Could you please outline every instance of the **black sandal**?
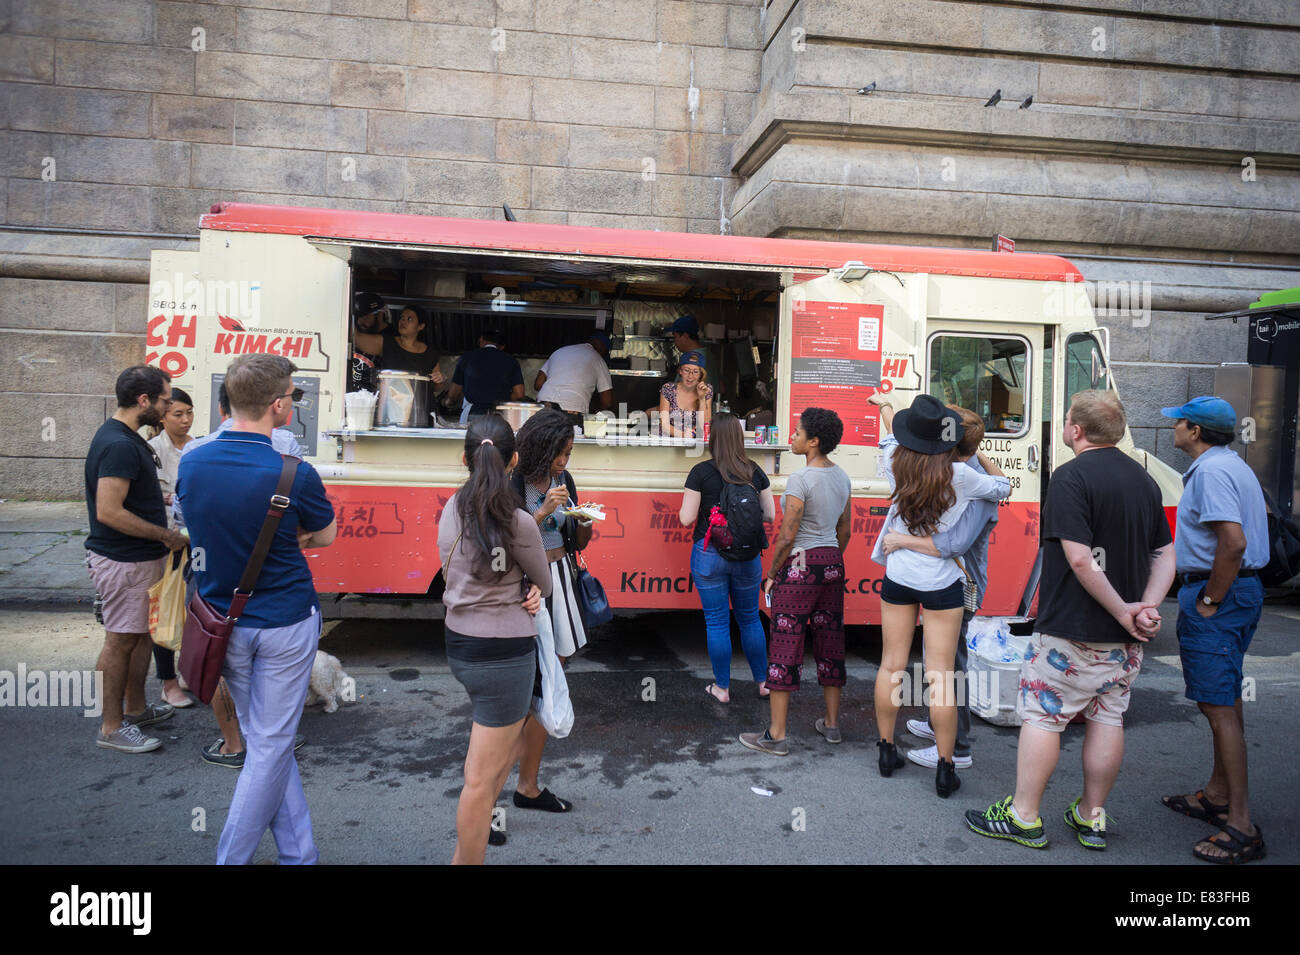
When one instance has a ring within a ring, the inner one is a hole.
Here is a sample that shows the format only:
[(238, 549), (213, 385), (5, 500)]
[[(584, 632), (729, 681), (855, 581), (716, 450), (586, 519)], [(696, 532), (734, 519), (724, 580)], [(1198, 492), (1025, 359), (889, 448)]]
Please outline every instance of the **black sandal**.
[(1194, 794), (1195, 802), (1189, 802), (1182, 794), (1162, 797), (1162, 804), (1174, 811), (1192, 818), (1206, 821), (1219, 826), (1225, 826), (1229, 809), (1228, 803), (1220, 805), (1212, 803), (1206, 798), (1203, 790), (1199, 790)]
[(519, 808), (534, 809), (558, 813), (566, 813), (572, 809), (572, 804), (554, 795), (547, 789), (543, 789), (537, 797), (526, 797), (516, 790), (513, 797), (514, 805)]
[[(1199, 841), (1192, 850), (1194, 856), (1204, 861), (1224, 865), (1235, 865), (1265, 858), (1266, 850), (1262, 837), (1262, 829), (1256, 824), (1256, 833), (1253, 837), (1225, 824), (1220, 832), (1214, 835), (1228, 835), (1226, 841), (1213, 836)], [(1203, 844), (1209, 844), (1223, 851), (1226, 855), (1213, 855), (1198, 848)]]

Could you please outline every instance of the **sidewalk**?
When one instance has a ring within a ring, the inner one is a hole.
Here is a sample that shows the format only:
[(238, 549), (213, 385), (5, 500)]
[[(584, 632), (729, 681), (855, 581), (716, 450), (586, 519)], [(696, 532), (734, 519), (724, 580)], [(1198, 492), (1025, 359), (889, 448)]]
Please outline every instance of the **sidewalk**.
[(89, 607), (93, 602), (94, 588), (84, 563), (84, 541), (89, 528), (85, 502), (0, 502), (0, 607), (34, 604), (51, 607)]

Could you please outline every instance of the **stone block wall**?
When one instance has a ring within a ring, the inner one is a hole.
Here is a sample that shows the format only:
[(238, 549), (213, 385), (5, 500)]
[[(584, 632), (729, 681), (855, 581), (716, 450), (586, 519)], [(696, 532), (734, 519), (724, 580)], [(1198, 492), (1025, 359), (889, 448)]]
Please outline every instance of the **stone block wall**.
[[(1245, 305), (1262, 291), (1300, 284), (1300, 125), (1296, 119), (1300, 8), (1289, 0), (1054, 0), (1050, 3), (977, 0), (296, 0), (8, 0), (0, 5), (0, 314), (0, 406), (27, 415), (0, 417), (0, 496), (75, 497), (81, 493), (78, 440), (112, 408), (105, 400), (118, 369), (141, 357), (149, 249), (192, 247), (199, 214), (225, 200), (496, 218), (507, 201), (522, 221), (976, 247), (1001, 231), (1021, 248), (1073, 255), (1089, 278), (1151, 282), (1151, 322), (1141, 327), (1110, 317), (1117, 374), (1129, 404), (1169, 404), (1202, 387), (1215, 362), (1244, 350), (1226, 330), (1206, 331), (1204, 313)], [(1134, 421), (1138, 441), (1175, 463), (1159, 421)], [(59, 439), (45, 442), (34, 423), (53, 416)], [(1004, 101), (982, 107), (996, 88)]]
[[(725, 229), (732, 194), (731, 145), (748, 123), (760, 79), (762, 0), (226, 0), (190, 3), (156, 0), (9, 0), (0, 6), (0, 311), (0, 431), (0, 497), (75, 497), (82, 493), (80, 458), (92, 430), (112, 411), (111, 390), (117, 370), (142, 358), (149, 249), (191, 246), (199, 215), (217, 201), (241, 201), (494, 218), (508, 202), (520, 220), (715, 233)], [(41, 441), (44, 419), (54, 419), (56, 440)]]

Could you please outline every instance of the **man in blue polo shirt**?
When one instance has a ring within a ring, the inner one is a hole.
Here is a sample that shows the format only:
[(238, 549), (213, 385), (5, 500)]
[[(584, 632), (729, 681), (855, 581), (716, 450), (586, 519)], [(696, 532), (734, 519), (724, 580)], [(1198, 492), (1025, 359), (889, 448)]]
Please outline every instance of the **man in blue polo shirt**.
[(1163, 803), (1176, 811), (1220, 826), (1222, 831), (1195, 844), (1193, 854), (1206, 861), (1228, 865), (1265, 857), (1261, 830), (1252, 825), (1249, 812), (1247, 761), (1241, 693), (1244, 656), (1260, 619), (1264, 589), (1257, 572), (1268, 565), (1269, 551), (1266, 505), (1259, 482), (1250, 467), (1229, 447), (1237, 425), (1236, 412), (1225, 399), (1202, 395), (1179, 407), (1163, 408), (1164, 416), (1177, 419), (1174, 429), (1175, 445), (1194, 459), (1184, 476), (1184, 490), (1178, 508), (1175, 548), (1180, 585), (1177, 630), (1187, 698), (1196, 702), (1212, 727), (1215, 760), (1209, 782), (1195, 794), (1163, 797)]
[[(248, 864), (269, 825), (275, 838), (281, 864), (312, 864), (318, 861), (308, 808), (293, 751), (294, 737), (304, 704), (321, 629), (320, 609), (311, 574), (301, 549), (328, 546), (336, 534), (335, 516), (317, 471), (300, 461), (284, 513), (256, 584), (230, 639), (223, 674), (232, 694), (246, 741), (245, 760), (218, 845), (218, 864)], [(229, 366), (225, 382), (234, 423), (209, 443), (181, 457), (177, 492), (190, 533), (199, 592), (217, 610), (225, 612), (252, 552), (281, 473), (282, 457), (272, 448), (272, 429), (289, 423), (296, 393), (290, 378), (297, 367), (281, 356), (249, 354), (237, 357)]]
[(518, 361), (503, 351), (504, 340), (501, 333), (493, 329), (486, 329), (480, 333), (478, 341), (479, 348), (461, 357), (454, 371), (448, 397), (451, 402), (464, 396), (460, 421), (463, 425), (471, 417), (490, 413), (499, 402), (522, 400), (525, 392), (522, 371)]

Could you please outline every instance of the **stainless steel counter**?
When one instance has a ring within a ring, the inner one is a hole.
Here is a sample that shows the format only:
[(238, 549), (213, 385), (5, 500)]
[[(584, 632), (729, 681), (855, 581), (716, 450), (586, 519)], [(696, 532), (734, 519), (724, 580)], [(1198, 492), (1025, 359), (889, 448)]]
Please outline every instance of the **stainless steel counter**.
[[(456, 428), (416, 428), (385, 427), (362, 431), (344, 429), (325, 431), (326, 436), (342, 439), (345, 443), (360, 439), (391, 438), (425, 440), (436, 439), (465, 440), (465, 430)], [(575, 437), (575, 444), (597, 445), (605, 447), (671, 447), (678, 448), (697, 447), (705, 443), (700, 439), (634, 434), (630, 435), (609, 435), (601, 438), (589, 437)], [(746, 440), (745, 447), (750, 450), (781, 452), (789, 451), (789, 444), (758, 444)]]

